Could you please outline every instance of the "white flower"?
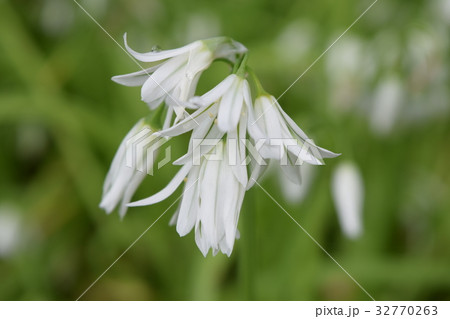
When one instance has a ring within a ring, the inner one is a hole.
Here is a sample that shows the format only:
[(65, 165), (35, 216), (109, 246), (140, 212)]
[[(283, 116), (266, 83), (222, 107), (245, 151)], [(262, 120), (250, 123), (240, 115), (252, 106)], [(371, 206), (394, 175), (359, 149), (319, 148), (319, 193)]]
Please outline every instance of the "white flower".
[(256, 142), (261, 139), (266, 139), (265, 145), (260, 149), (261, 155), (265, 158), (269, 158), (276, 159), (281, 161), (281, 167), (288, 177), (294, 182), (299, 184), (301, 179), (299, 166), (304, 162), (315, 165), (323, 165), (323, 158), (331, 158), (340, 155), (317, 146), (283, 110), (277, 101), (273, 96), (266, 94), (262, 94), (256, 98), (254, 106), (256, 121), (253, 122), (249, 121), (248, 132)]
[(402, 106), (405, 96), (401, 81), (395, 77), (389, 77), (380, 83), (375, 90), (373, 101), (373, 104), (370, 111), (370, 122), (372, 130), (378, 135), (385, 136), (392, 132), (401, 116)]
[(188, 117), (174, 126), (161, 132), (162, 135), (171, 136), (180, 135), (193, 129), (206, 120), (218, 118), (216, 124), (221, 132), (229, 132), (235, 130), (246, 109), (252, 113), (252, 104), (249, 86), (247, 80), (235, 74), (231, 74), (210, 91), (199, 97), (194, 97), (190, 99), (188, 104), (193, 108), (199, 108)]
[(19, 247), (21, 241), (22, 225), (20, 217), (20, 212), (16, 208), (6, 204), (2, 204), (0, 207), (0, 259), (10, 257)]
[(237, 55), (244, 53), (246, 49), (243, 45), (228, 38), (223, 37), (197, 41), (180, 48), (156, 52), (140, 53), (133, 50), (128, 46), (125, 33), (124, 38), (126, 48), (130, 54), (138, 60), (144, 62), (163, 62), (144, 70), (129, 74), (116, 76), (111, 79), (120, 84), (128, 86), (142, 86), (141, 93), (142, 100), (148, 104), (151, 109), (156, 109), (164, 100), (169, 106), (180, 107), (181, 103), (194, 95), (198, 80), (203, 71), (208, 68), (215, 59), (220, 58), (228, 59), (232, 62), (235, 61)]
[[(148, 170), (152, 168), (153, 162), (147, 159), (147, 154), (157, 152), (159, 144), (154, 142), (159, 138), (143, 118), (130, 130), (121, 143), (115, 155), (107, 175), (104, 183), (102, 199), (100, 205), (109, 215), (120, 202), (119, 216), (124, 217), (126, 213), (128, 204), (134, 193), (143, 180)], [(141, 138), (146, 138), (140, 149), (136, 142)]]
[(211, 247), (214, 256), (219, 250), (230, 256), (233, 248), (235, 239), (238, 235), (237, 228), (239, 215), (246, 189), (244, 185), (235, 177), (233, 166), (230, 162), (230, 156), (229, 143), (220, 141), (209, 152), (201, 157), (199, 165), (193, 165), (191, 161), (184, 165), (169, 184), (158, 193), (148, 198), (130, 204), (127, 206), (142, 206), (154, 204), (167, 198), (175, 191), (187, 176), (183, 197), (178, 211), (173, 219), (176, 223), (176, 229), (180, 236), (186, 236), (195, 226), (195, 239), (198, 247), (205, 257)]
[(244, 139), (246, 138), (247, 122), (254, 120), (250, 89), (247, 80), (235, 74), (231, 74), (214, 88), (200, 97), (194, 97), (191, 101), (199, 108), (193, 114), (177, 124), (158, 133), (161, 135), (172, 137), (193, 130), (189, 146), (190, 148), (187, 154), (173, 163), (175, 164), (183, 164), (189, 161), (194, 161), (194, 154), (204, 155), (208, 151), (215, 145), (198, 152), (192, 149), (194, 141), (200, 141), (205, 140), (212, 141), (221, 139), (227, 132), (227, 137), (228, 145), (233, 145), (229, 149), (233, 152), (232, 157), (234, 161), (232, 169), (236, 177), (243, 186), (247, 186), (248, 181), (246, 165), (242, 165), (246, 157)]
[(359, 171), (356, 165), (350, 162), (339, 164), (339, 166), (334, 171), (332, 179), (332, 191), (334, 202), (338, 215), (339, 220), (343, 233), (350, 238), (357, 238), (362, 232), (362, 217), (364, 190), (363, 180)]

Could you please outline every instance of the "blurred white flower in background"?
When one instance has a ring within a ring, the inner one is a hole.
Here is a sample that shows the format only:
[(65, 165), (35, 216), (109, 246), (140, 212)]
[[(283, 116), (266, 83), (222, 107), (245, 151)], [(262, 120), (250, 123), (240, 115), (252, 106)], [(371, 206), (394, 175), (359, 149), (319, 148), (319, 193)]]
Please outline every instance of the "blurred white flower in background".
[(349, 238), (354, 239), (360, 236), (363, 230), (362, 222), (362, 218), (364, 198), (364, 186), (361, 174), (357, 166), (352, 162), (341, 162), (334, 170), (332, 178), (332, 194), (340, 225), (343, 232)]
[(375, 67), (374, 58), (367, 49), (364, 42), (359, 38), (355, 36), (348, 36), (345, 38), (341, 39), (339, 43), (326, 55), (326, 70), (330, 84), (330, 93), (329, 97), (331, 105), (339, 110), (348, 111), (357, 104), (363, 93), (363, 89), (367, 80), (372, 77)]
[(409, 92), (407, 104), (402, 115), (402, 119), (408, 126), (415, 127), (431, 120), (436, 120), (448, 115), (450, 110), (448, 101), (449, 97), (448, 89), (449, 77), (449, 72), (445, 60), (448, 53), (449, 41), (447, 29), (435, 23), (429, 23), (415, 28), (408, 33), (406, 51), (404, 62), (408, 77), (407, 82)]
[(40, 22), (42, 30), (48, 35), (55, 36), (63, 35), (65, 33), (72, 27), (74, 20), (75, 15), (74, 10), (74, 4), (68, 1), (54, 0), (45, 0), (43, 3), (40, 15)]
[(6, 258), (12, 255), (19, 245), (20, 241), (20, 236), (21, 226), (20, 215), (16, 208), (13, 207), (6, 204), (1, 204), (0, 207), (0, 258)]
[(310, 50), (314, 45), (314, 41), (316, 34), (315, 25), (310, 22), (303, 20), (297, 20), (289, 23), (281, 32), (275, 40), (274, 44), (274, 48), (276, 55), (281, 62), (290, 66), (293, 64), (300, 63), (310, 51)]
[(450, 1), (446, 0), (430, 0), (426, 2), (431, 6), (432, 10), (432, 13), (443, 20), (441, 21), (447, 24), (450, 24)]
[(401, 81), (395, 76), (391, 76), (379, 82), (374, 92), (373, 102), (369, 111), (370, 117), (370, 124), (373, 131), (376, 135), (386, 136), (392, 131), (400, 115), (402, 105), (404, 98), (404, 92)]

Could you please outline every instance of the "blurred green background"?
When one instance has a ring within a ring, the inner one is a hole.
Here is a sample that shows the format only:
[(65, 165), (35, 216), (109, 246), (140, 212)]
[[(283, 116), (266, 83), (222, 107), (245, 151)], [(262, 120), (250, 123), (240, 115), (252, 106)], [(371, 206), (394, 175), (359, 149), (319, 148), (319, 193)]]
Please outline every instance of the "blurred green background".
[[(319, 145), (344, 154), (316, 170), (303, 199), (294, 200), (284, 192), (277, 170), (268, 173), (262, 184), (286, 209), (376, 300), (450, 300), (450, 186), (449, 47), (450, 2), (446, 0), (381, 0), (279, 100), (281, 105)], [(176, 196), (157, 205), (130, 209), (122, 222), (116, 213), (108, 216), (98, 207), (105, 173), (122, 138), (147, 109), (141, 101), (139, 88), (124, 88), (110, 81), (110, 76), (137, 71), (136, 64), (71, 0), (0, 0), (0, 300), (75, 300), (172, 202)], [(230, 258), (222, 255), (204, 258), (196, 247), (193, 233), (182, 239), (168, 223), (176, 205), (149, 230), (81, 299), (88, 300), (364, 300), (370, 299), (258, 186), (247, 193), (239, 224), (241, 235)], [(227, 35), (245, 44), (250, 50), (250, 62), (267, 90), (277, 97), (373, 2), (349, 0), (290, 1), (248, 0), (215, 1), (149, 0), (80, 0), (80, 4), (121, 44), (123, 32), (128, 32), (130, 46), (139, 51), (148, 51), (156, 44), (167, 50), (209, 36)], [(342, 234), (331, 194), (331, 179), (337, 164), (350, 161), (359, 169), (364, 185), (363, 235), (351, 241)], [(178, 167), (166, 166), (143, 183), (134, 198), (142, 198), (164, 187)], [(228, 71), (219, 63), (204, 75), (198, 92), (214, 86)], [(187, 136), (173, 141), (173, 155), (185, 153)]]

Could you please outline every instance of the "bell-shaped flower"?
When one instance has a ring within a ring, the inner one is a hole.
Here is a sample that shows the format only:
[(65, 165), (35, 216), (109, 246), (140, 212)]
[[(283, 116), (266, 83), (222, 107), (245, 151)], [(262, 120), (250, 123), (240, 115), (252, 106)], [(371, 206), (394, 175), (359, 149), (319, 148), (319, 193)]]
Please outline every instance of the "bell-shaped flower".
[(181, 103), (187, 100), (194, 95), (198, 80), (203, 71), (208, 68), (215, 59), (226, 59), (232, 62), (239, 56), (247, 51), (243, 45), (229, 38), (223, 37), (214, 38), (196, 41), (180, 48), (169, 50), (140, 53), (135, 51), (128, 46), (125, 33), (124, 37), (125, 45), (128, 52), (136, 59), (143, 62), (160, 62), (160, 63), (147, 69), (142, 70), (134, 73), (123, 75), (115, 76), (111, 79), (120, 84), (128, 86), (142, 86), (141, 93), (142, 100), (148, 104), (151, 109), (157, 108), (164, 100), (168, 105), (181, 109)]
[[(180, 206), (173, 220), (176, 224), (176, 230), (183, 237), (195, 228), (195, 239), (198, 247), (205, 257), (211, 247), (214, 255), (219, 251), (230, 256), (233, 248), (235, 239), (238, 235), (237, 228), (239, 215), (246, 189), (236, 176), (233, 167), (235, 163), (235, 151), (230, 149), (228, 140), (220, 140), (208, 150), (206, 154), (201, 154), (198, 163), (189, 160), (179, 171), (168, 185), (158, 193), (145, 199), (130, 204), (127, 206), (142, 206), (154, 204), (168, 198), (185, 179), (186, 183)], [(194, 154), (190, 153), (190, 160), (194, 159)], [(234, 145), (230, 145), (233, 150)]]
[(154, 133), (150, 125), (146, 123), (144, 119), (140, 119), (125, 137), (121, 143), (115, 155), (107, 175), (104, 183), (102, 199), (100, 205), (109, 215), (120, 202), (119, 215), (124, 218), (127, 210), (127, 205), (138, 187), (140, 185), (147, 173), (151, 171), (153, 167), (153, 158), (156, 154), (160, 145), (161, 137)]
[(261, 94), (256, 99), (254, 105), (254, 109), (256, 120), (253, 122), (249, 122), (248, 130), (250, 135), (256, 141), (263, 139), (266, 141), (260, 150), (261, 154), (264, 158), (280, 160), (281, 167), (289, 178), (296, 183), (300, 183), (301, 178), (299, 166), (304, 162), (314, 165), (323, 165), (323, 158), (332, 158), (339, 155), (316, 145), (285, 112), (273, 96), (266, 94)]

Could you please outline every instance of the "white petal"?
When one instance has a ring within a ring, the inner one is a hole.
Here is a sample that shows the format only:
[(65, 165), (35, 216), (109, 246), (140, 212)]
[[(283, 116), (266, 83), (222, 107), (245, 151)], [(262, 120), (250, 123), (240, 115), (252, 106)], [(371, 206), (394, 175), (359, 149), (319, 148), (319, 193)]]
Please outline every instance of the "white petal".
[[(312, 144), (312, 142), (308, 137), (292, 119), (288, 116), (277, 102), (276, 103), (278, 109), (283, 116), (284, 120), (285, 119), (289, 126), (303, 141), (307, 140), (311, 141), (308, 143)], [(339, 156), (340, 154), (332, 152), (323, 148), (316, 146), (322, 158), (333, 158)], [(271, 97), (274, 99), (276, 98)]]
[(130, 201), (136, 190), (142, 182), (146, 175), (144, 172), (136, 171), (135, 171), (134, 175), (131, 179), (123, 195), (123, 196), (119, 212), (119, 216), (122, 218), (124, 217), (126, 213), (128, 208), (127, 203), (128, 205)]
[(238, 181), (231, 170), (227, 160), (221, 162), (221, 168), (218, 181), (217, 202), (216, 210), (218, 213), (216, 226), (220, 231), (218, 238), (221, 242), (224, 233), (225, 237), (225, 241), (222, 245), (221, 249), (225, 254), (230, 254), (234, 244), (241, 205), (245, 191), (244, 187)]
[(190, 162), (194, 162), (194, 155), (198, 161), (198, 157), (201, 157), (210, 152), (221, 140), (225, 133), (220, 130), (217, 125), (213, 124), (210, 129), (204, 140), (209, 142), (208, 144), (204, 144), (204, 143), (197, 145), (195, 149), (194, 149), (175, 161), (174, 162), (175, 165), (181, 165)]
[(215, 114), (217, 111), (217, 103), (212, 105), (203, 107), (199, 109), (182, 121), (176, 125), (173, 126), (166, 130), (160, 131), (160, 134), (164, 136), (175, 136), (180, 135), (191, 130), (200, 125), (204, 121), (205, 121), (207, 117), (210, 117), (210, 114)]
[(229, 132), (237, 127), (237, 123), (239, 119), (243, 103), (243, 98), (241, 81), (238, 77), (236, 79), (230, 88), (229, 91), (224, 94), (220, 102), (219, 110), (217, 120), (218, 118), (218, 125), (221, 130), (225, 132)]
[(169, 222), (169, 226), (177, 225), (176, 224), (178, 219), (179, 213), (179, 208), (173, 215), (170, 220)]
[(206, 257), (210, 247), (207, 241), (205, 234), (203, 232), (203, 228), (204, 230), (202, 223), (199, 221), (197, 221), (195, 227), (195, 240), (198, 247), (202, 253), (204, 257)]
[(164, 189), (157, 193), (147, 198), (131, 203), (126, 206), (130, 207), (145, 206), (149, 205), (154, 204), (163, 200), (172, 195), (182, 182), (188, 173), (192, 166), (191, 164), (186, 164), (179, 170), (175, 176)]
[(289, 153), (293, 159), (292, 162), (300, 165), (304, 162), (314, 165), (325, 165), (323, 160), (318, 147), (309, 143), (305, 143), (302, 145), (289, 145), (288, 150)]
[(254, 185), (261, 177), (267, 169), (268, 167), (268, 163), (264, 165), (262, 165), (258, 164), (255, 160), (252, 160), (251, 164), (249, 181), (246, 187), (246, 190), (248, 190), (254, 186)]
[(255, 108), (259, 114), (259, 122), (264, 131), (267, 142), (265, 146), (261, 148), (261, 156), (264, 158), (280, 159), (284, 157), (285, 149), (280, 145), (284, 143), (283, 139), (288, 139), (292, 137), (291, 135), (286, 135), (283, 129), (283, 124), (281, 116), (272, 102), (267, 96), (261, 96), (255, 100)]
[(199, 208), (199, 198), (198, 187), (200, 166), (193, 166), (188, 176), (188, 179), (185, 186), (185, 190), (183, 196), (180, 206), (176, 229), (180, 236), (184, 236), (190, 232), (194, 226), (196, 222)]
[(308, 140), (309, 138), (300, 128), (289, 116), (281, 107), (277, 101), (273, 96), (271, 96), (272, 102), (275, 107), (276, 105), (276, 107), (283, 117), (284, 119), (295, 133), (302, 139), (304, 140)]
[(153, 73), (143, 85), (141, 91), (141, 98), (144, 102), (149, 103), (160, 98), (160, 97), (165, 96), (175, 87), (180, 80), (183, 68), (187, 61), (185, 56), (179, 56), (164, 63)]
[(212, 89), (200, 97), (196, 97), (192, 98), (192, 102), (193, 102), (202, 106), (208, 106), (216, 102), (229, 90), (231, 86), (235, 81), (237, 77), (235, 74), (228, 75), (225, 79)]
[(125, 189), (133, 175), (135, 171), (135, 168), (125, 166), (125, 163), (121, 163), (122, 166), (117, 176), (114, 180), (109, 190), (103, 195), (102, 200), (100, 204), (100, 207), (105, 210), (108, 214), (112, 212), (122, 198)]
[(140, 71), (128, 74), (120, 75), (112, 77), (112, 80), (117, 83), (126, 86), (140, 86), (144, 84), (146, 80), (150, 77), (153, 72), (161, 66), (157, 65)]
[[(205, 160), (205, 164), (204, 173), (201, 178), (199, 186), (200, 202), (199, 216), (202, 226), (202, 235), (205, 236), (207, 242), (210, 243), (213, 248), (217, 246), (216, 240), (216, 219), (215, 212), (217, 196), (217, 188), (220, 165), (220, 161), (214, 160)], [(220, 146), (222, 144), (218, 144), (217, 148), (217, 152), (221, 151)]]
[(133, 136), (134, 136), (144, 128), (144, 120), (140, 119), (127, 134), (121, 142), (119, 147), (114, 157), (110, 168), (105, 179), (103, 190), (104, 195), (112, 184), (116, 178), (120, 170), (123, 165), (123, 161), (125, 160), (126, 148), (127, 141)]
[(125, 32), (124, 37), (124, 41), (127, 51), (137, 59), (143, 62), (152, 62), (159, 61), (179, 55), (190, 51), (200, 47), (203, 44), (199, 41), (197, 41), (182, 47), (175, 49), (169, 50), (165, 50), (157, 52), (140, 53), (135, 51), (128, 46), (127, 39), (127, 35)]
[(188, 157), (192, 157), (194, 141), (203, 140), (210, 130), (214, 120), (214, 118), (210, 116), (211, 117), (206, 117), (198, 126), (194, 128), (190, 138), (188, 150), (186, 154), (180, 158), (174, 161), (173, 164), (176, 165), (185, 164), (184, 160)]
[(200, 50), (195, 53), (190, 51), (184, 77), (190, 82), (194, 79), (197, 74), (205, 70), (210, 66), (213, 61), (213, 57), (211, 51), (207, 50)]
[(265, 132), (264, 134), (265, 128), (260, 126), (257, 120), (258, 116), (255, 113), (255, 109), (252, 107), (247, 105), (248, 117), (248, 122), (247, 129), (250, 136), (250, 137), (256, 141), (267, 138)]
[(244, 79), (242, 84), (243, 88), (243, 93), (244, 101), (247, 107), (248, 108), (253, 109), (253, 105), (251, 97), (251, 91), (247, 80), (245, 79)]
[[(187, 93), (186, 98), (182, 100), (185, 101), (187, 101), (192, 98), (195, 94), (195, 93), (199, 79), (200, 79), (201, 72), (200, 72), (196, 74), (190, 83)], [(198, 106), (194, 107), (197, 108), (197, 107)]]
[[(239, 124), (239, 131), (233, 130), (227, 134), (228, 141), (226, 147), (229, 148), (227, 153), (231, 155), (235, 161), (234, 160), (231, 166), (232, 171), (239, 182), (245, 187), (248, 183), (248, 179), (246, 167), (244, 161), (246, 157), (245, 148), (244, 142), (240, 139), (246, 139), (246, 115), (243, 115), (243, 119)], [(230, 140), (233, 140), (232, 144)], [(233, 149), (230, 148), (233, 147)]]

